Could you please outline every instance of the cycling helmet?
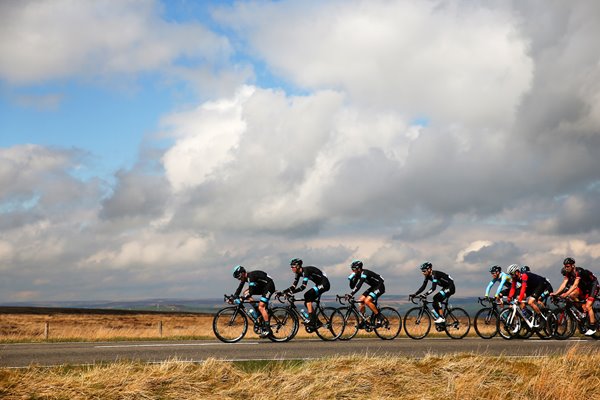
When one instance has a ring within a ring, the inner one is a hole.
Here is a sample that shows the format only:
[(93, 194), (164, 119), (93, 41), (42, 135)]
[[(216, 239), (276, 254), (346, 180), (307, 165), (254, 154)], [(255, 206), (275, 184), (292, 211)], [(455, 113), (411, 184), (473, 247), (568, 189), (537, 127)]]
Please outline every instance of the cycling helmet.
[(571, 264), (575, 264), (575, 260), (573, 258), (569, 257), (568, 257), (564, 259), (563, 264), (564, 265)]
[(507, 272), (511, 275), (513, 275), (515, 272), (520, 271), (520, 268), (518, 264), (512, 264), (507, 268)]
[(303, 261), (302, 260), (298, 258), (295, 258), (290, 261), (290, 266), (292, 266), (296, 265), (301, 267), (303, 263)]
[(421, 271), (424, 271), (428, 269), (432, 268), (432, 263), (428, 262), (424, 262), (420, 267)]
[(363, 267), (363, 265), (362, 261), (358, 260), (354, 260), (351, 264), (351, 269), (353, 270), (358, 269), (362, 269)]
[(520, 270), (523, 274), (523, 272), (527, 272), (530, 271), (530, 267), (526, 265), (525, 265), (521, 267)]
[(501, 272), (501, 267), (497, 266), (499, 265), (495, 265), (491, 267), (490, 266), (489, 272), (492, 273), (497, 273)]
[(565, 268), (563, 266), (561, 269), (561, 274), (564, 276), (568, 275), (567, 274), (567, 272)]
[(233, 270), (233, 277), (237, 279), (241, 276), (241, 274), (246, 272), (245, 268), (243, 266), (239, 265), (237, 265)]

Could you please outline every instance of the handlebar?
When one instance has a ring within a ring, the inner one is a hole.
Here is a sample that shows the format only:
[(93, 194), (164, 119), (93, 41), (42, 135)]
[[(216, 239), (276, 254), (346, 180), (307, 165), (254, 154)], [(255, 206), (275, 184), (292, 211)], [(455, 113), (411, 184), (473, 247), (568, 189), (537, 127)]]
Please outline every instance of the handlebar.
[[(279, 301), (281, 303), (287, 303), (285, 302), (293, 303), (297, 301), (294, 295), (286, 292), (276, 292), (275, 296), (278, 302)], [(283, 300), (281, 299), (284, 298)]]
[(420, 304), (414, 299), (418, 299), (422, 302), (427, 302), (427, 299), (426, 301), (427, 296), (426, 295), (420, 294), (421, 295), (413, 296), (409, 296), (409, 300), (414, 304)]

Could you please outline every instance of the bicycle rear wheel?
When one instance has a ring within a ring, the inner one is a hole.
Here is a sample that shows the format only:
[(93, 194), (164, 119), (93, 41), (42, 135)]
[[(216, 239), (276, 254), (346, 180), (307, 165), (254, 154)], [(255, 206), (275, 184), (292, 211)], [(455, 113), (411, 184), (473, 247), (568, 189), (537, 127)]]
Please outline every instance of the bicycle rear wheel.
[(418, 340), (423, 338), (427, 336), (431, 328), (432, 321), (430, 316), (423, 308), (419, 307), (414, 307), (409, 310), (405, 315), (404, 320), (404, 326), (406, 334), (411, 338)]
[(461, 339), (469, 333), (470, 327), (470, 318), (468, 314), (464, 309), (460, 308), (453, 308), (449, 309), (445, 317), (446, 320), (445, 325), (445, 330), (447, 335), (453, 339)]
[(297, 331), (299, 323), (295, 315), (286, 308), (282, 307), (276, 307), (271, 310), (269, 318), (269, 325), (271, 329), (271, 334), (267, 337), (274, 342), (286, 342), (292, 339), (295, 335)]
[(328, 341), (332, 341), (338, 339), (343, 332), (344, 326), (344, 317), (338, 309), (333, 307), (326, 307), (321, 310), (323, 311), (316, 314), (320, 325), (316, 330), (317, 335), (323, 340)]
[(498, 322), (499, 324), (498, 313), (494, 309), (490, 307), (486, 307), (479, 310), (476, 314), (474, 320), (474, 329), (478, 336), (484, 339), (490, 339), (498, 334)]
[(399, 313), (394, 309), (390, 307), (381, 307), (380, 310), (380, 319), (379, 321), (373, 316), (372, 320), (375, 327), (375, 332), (378, 337), (384, 340), (392, 340), (398, 336), (402, 328), (402, 319)]
[(227, 343), (233, 343), (242, 339), (246, 334), (248, 327), (248, 321), (246, 316), (238, 310), (238, 307), (227, 307), (217, 312), (213, 320), (213, 331), (218, 339)]
[(553, 338), (557, 329), (557, 322), (555, 317), (553, 313), (546, 309), (546, 310), (542, 311), (546, 317), (545, 320), (542, 315), (538, 317), (540, 320), (541, 324), (543, 319), (544, 326), (540, 329), (536, 330), (536, 335), (541, 339), (545, 340)]
[(350, 307), (342, 307), (338, 309), (342, 314), (344, 318), (344, 327), (342, 333), (338, 339), (341, 340), (349, 340), (356, 336), (358, 332), (360, 319), (358, 313)]
[(596, 325), (596, 333), (593, 335), (592, 336), (593, 339), (598, 340), (600, 339), (600, 308), (594, 308), (594, 312)]

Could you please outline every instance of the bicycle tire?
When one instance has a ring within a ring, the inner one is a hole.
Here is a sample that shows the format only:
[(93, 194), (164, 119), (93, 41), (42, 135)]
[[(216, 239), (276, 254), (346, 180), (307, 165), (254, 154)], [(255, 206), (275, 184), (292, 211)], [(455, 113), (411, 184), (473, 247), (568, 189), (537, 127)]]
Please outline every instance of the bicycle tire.
[(375, 332), (378, 337), (384, 340), (391, 340), (395, 338), (400, 334), (402, 327), (402, 318), (398, 312), (398, 311), (391, 307), (383, 307), (379, 310), (383, 320), (383, 324), (379, 323), (373, 315), (372, 322), (375, 327)]
[(564, 340), (568, 339), (573, 336), (577, 328), (577, 323), (570, 314), (565, 308), (561, 308), (553, 310), (554, 317), (556, 321), (556, 327), (554, 333), (554, 338), (558, 340)]
[(557, 328), (557, 323), (555, 317), (553, 313), (547, 309), (541, 312), (546, 313), (546, 319), (544, 323), (544, 328), (536, 330), (536, 334), (540, 339), (545, 340), (551, 339), (555, 336), (555, 332)]
[(404, 328), (407, 335), (408, 336), (413, 339), (418, 340), (422, 339), (427, 336), (431, 328), (432, 322), (430, 315), (421, 307), (415, 307), (408, 310), (404, 318)]
[(316, 330), (317, 336), (325, 341), (333, 341), (339, 338), (343, 331), (344, 327), (344, 318), (341, 312), (337, 308), (331, 307), (324, 307), (322, 310), (317, 312), (317, 316), (320, 326)]
[(590, 337), (594, 338), (592, 339), (599, 340), (600, 338), (600, 308), (593, 308), (594, 312), (595, 319), (596, 325), (596, 333)]
[(224, 308), (217, 312), (213, 319), (213, 331), (216, 337), (223, 342), (228, 343), (234, 343), (239, 341), (246, 335), (248, 327), (248, 319), (242, 312), (238, 310), (238, 307), (233, 306)]
[(447, 312), (445, 316), (446, 321), (445, 324), (445, 331), (448, 336), (453, 339), (461, 339), (467, 335), (470, 330), (470, 317), (464, 309), (460, 308), (453, 308), (451, 309), (447, 309)]
[(499, 314), (491, 307), (486, 307), (479, 310), (476, 314), (473, 321), (474, 329), (477, 335), (483, 339), (490, 339), (498, 335)]
[(353, 309), (349, 307), (341, 307), (337, 309), (343, 314), (344, 320), (344, 327), (342, 333), (338, 339), (341, 340), (349, 340), (353, 338), (357, 335), (359, 329), (358, 325), (360, 321), (358, 313)]
[(269, 339), (274, 342), (286, 342), (292, 339), (297, 331), (299, 323), (296, 316), (291, 311), (284, 307), (275, 307), (270, 310), (269, 321), (271, 332), (268, 336)]
[(520, 329), (520, 320), (515, 316), (514, 320), (512, 317), (512, 308), (506, 308), (500, 312), (499, 316), (499, 320), (498, 331), (501, 337), (507, 340), (510, 340), (517, 337), (512, 331), (516, 330), (517, 334)]

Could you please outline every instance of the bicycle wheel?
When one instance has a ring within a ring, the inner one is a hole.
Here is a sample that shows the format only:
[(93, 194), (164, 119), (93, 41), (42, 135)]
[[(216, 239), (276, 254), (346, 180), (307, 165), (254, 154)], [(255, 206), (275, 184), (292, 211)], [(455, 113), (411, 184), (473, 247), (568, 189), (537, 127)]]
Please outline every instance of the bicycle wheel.
[(593, 307), (594, 311), (596, 326), (596, 333), (593, 335), (592, 336), (593, 339), (598, 340), (600, 339), (600, 308), (594, 308)]
[(498, 313), (494, 309), (490, 307), (486, 307), (479, 310), (476, 314), (474, 320), (474, 327), (476, 334), (480, 337), (484, 339), (490, 339), (498, 334)]
[(518, 333), (521, 328), (520, 320), (517, 315), (513, 316), (513, 312), (512, 308), (506, 308), (500, 312), (499, 316), (499, 320), (498, 331), (502, 338), (509, 340), (514, 338), (518, 336)]
[(298, 325), (299, 323), (295, 315), (286, 308), (282, 307), (276, 307), (271, 310), (269, 318), (269, 325), (271, 329), (271, 334), (267, 337), (274, 342), (286, 342), (292, 339), (297, 331)]
[(319, 322), (318, 327), (316, 330), (317, 335), (323, 340), (328, 341), (332, 341), (338, 339), (343, 332), (344, 326), (344, 317), (338, 309), (333, 307), (324, 307), (321, 312), (318, 312), (317, 317)]
[(536, 329), (536, 334), (540, 339), (545, 340), (553, 338), (557, 329), (557, 322), (555, 317), (553, 313), (547, 309), (542, 311), (546, 317), (544, 320), (543, 316), (537, 317), (542, 321), (543, 319), (543, 326), (537, 330)]
[(404, 328), (406, 333), (410, 338), (418, 340), (423, 338), (427, 336), (431, 328), (432, 321), (430, 316), (423, 308), (419, 307), (414, 307), (409, 310), (405, 315), (404, 320)]
[(469, 333), (470, 327), (470, 318), (468, 314), (464, 309), (460, 308), (453, 308), (448, 310), (447, 310), (445, 326), (445, 330), (447, 335), (453, 339), (461, 339)]
[(217, 312), (213, 320), (213, 331), (218, 339), (227, 343), (233, 343), (242, 339), (246, 334), (248, 327), (248, 321), (246, 316), (238, 310), (238, 307), (227, 307)]
[(392, 340), (398, 336), (402, 328), (402, 319), (399, 313), (394, 309), (390, 307), (381, 307), (380, 310), (380, 320), (377, 322), (377, 318), (373, 317), (372, 320), (375, 327), (375, 332), (378, 337), (384, 340)]
[(344, 328), (342, 333), (338, 339), (341, 340), (349, 340), (356, 336), (358, 332), (359, 328), (358, 326), (360, 321), (358, 313), (353, 309), (349, 307), (342, 307), (338, 309), (342, 314), (344, 318)]
[(556, 327), (554, 333), (554, 337), (558, 340), (565, 340), (571, 337), (575, 332), (577, 328), (577, 323), (572, 317), (566, 310), (565, 308), (553, 310), (554, 318), (556, 322)]

